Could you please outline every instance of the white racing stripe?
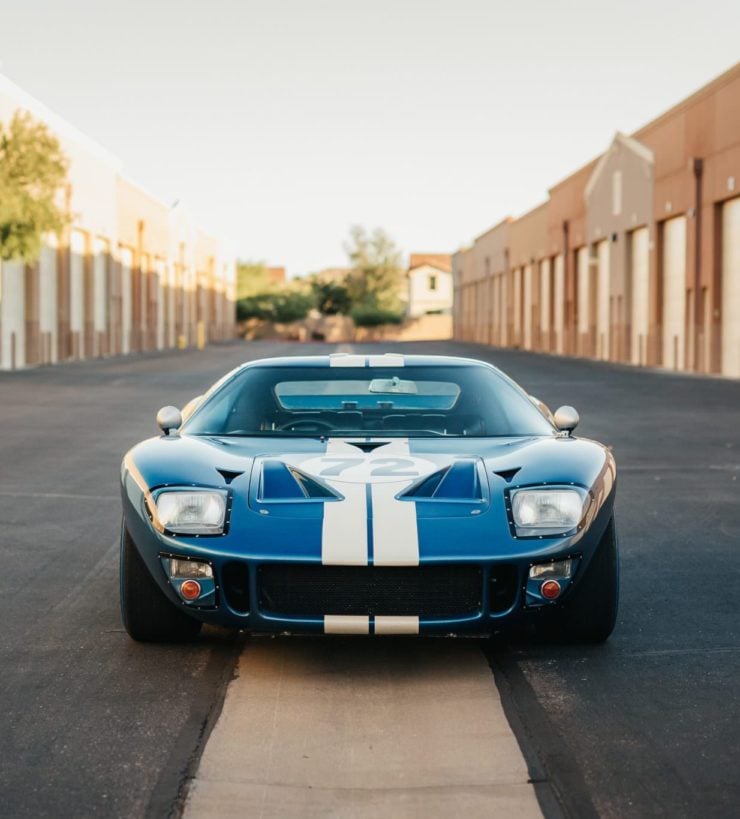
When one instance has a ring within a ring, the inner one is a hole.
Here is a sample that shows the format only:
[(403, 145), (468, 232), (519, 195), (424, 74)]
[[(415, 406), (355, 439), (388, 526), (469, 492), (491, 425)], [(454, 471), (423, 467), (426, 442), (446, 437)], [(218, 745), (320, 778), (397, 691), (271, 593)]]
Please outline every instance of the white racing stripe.
[[(367, 515), (366, 485), (359, 483), (343, 483), (333, 482), (329, 477), (324, 477), (325, 482), (345, 498), (340, 501), (329, 501), (323, 504), (322, 545), (322, 563), (328, 565), (368, 565)], [(348, 455), (355, 456), (359, 453), (356, 448), (339, 439), (330, 439), (327, 444), (326, 455)]]
[(374, 633), (378, 635), (419, 634), (419, 616), (385, 616), (375, 616), (374, 621)]
[[(373, 524), (373, 565), (398, 566), (419, 565), (419, 549), (416, 504), (412, 501), (398, 501), (396, 496), (413, 483), (413, 479), (401, 482), (375, 483), (371, 485)], [(376, 451), (376, 455), (407, 456), (411, 453), (408, 439), (398, 439)]]
[(330, 367), (405, 367), (405, 360), (403, 354), (392, 353), (388, 353), (380, 355), (369, 355), (369, 356), (341, 352), (329, 354)]
[(327, 634), (339, 634), (346, 635), (353, 634), (357, 635), (364, 634), (369, 634), (369, 616), (363, 615), (324, 615), (324, 632)]
[(401, 367), (405, 366), (404, 355), (393, 353), (387, 353), (382, 355), (372, 355), (368, 356), (368, 367)]
[(365, 361), (366, 357), (363, 355), (356, 355), (344, 353), (338, 353), (329, 355), (330, 367), (365, 367)]

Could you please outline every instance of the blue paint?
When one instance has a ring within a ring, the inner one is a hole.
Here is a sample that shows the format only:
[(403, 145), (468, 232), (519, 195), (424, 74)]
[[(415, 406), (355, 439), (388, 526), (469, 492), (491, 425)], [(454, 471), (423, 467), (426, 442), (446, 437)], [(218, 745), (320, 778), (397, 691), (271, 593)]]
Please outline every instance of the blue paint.
[[(612, 515), (615, 492), (613, 455), (604, 447), (592, 441), (544, 435), (500, 438), (428, 437), (409, 440), (411, 454), (438, 464), (445, 474), (421, 496), (407, 499), (415, 504), (421, 565), (472, 563), (483, 570), (480, 610), (471, 617), (420, 617), (420, 633), (480, 634), (545, 604), (538, 592), (540, 583), (527, 580), (530, 563), (568, 557), (579, 557), (577, 569), (562, 593), (564, 598), (579, 584)], [(125, 524), (154, 580), (174, 605), (184, 605), (162, 567), (160, 554), (206, 559), (212, 563), (215, 574), (213, 588), (207, 587), (208, 608), (201, 608), (202, 601), (185, 606), (191, 615), (210, 623), (246, 629), (251, 632), (323, 633), (323, 611), (309, 617), (298, 617), (262, 610), (256, 573), (261, 563), (321, 563), (324, 503), (342, 502), (341, 498), (306, 497), (279, 459), (286, 453), (309, 457), (326, 453), (326, 440), (319, 437), (206, 437), (186, 435), (154, 438), (137, 445), (129, 454), (150, 492), (167, 487), (206, 487), (227, 489), (219, 469), (239, 473), (228, 486), (231, 505), (226, 534), (206, 537), (174, 536), (154, 530), (143, 490), (124, 467), (121, 488)], [(591, 490), (593, 502), (585, 527), (564, 537), (517, 538), (510, 524), (506, 490), (545, 484), (578, 485)], [(251, 607), (246, 615), (229, 609), (221, 587), (223, 566), (236, 559), (248, 566)], [(493, 612), (489, 590), (491, 570), (503, 564), (514, 567), (521, 581), (509, 610)], [(373, 515), (371, 485), (366, 485), (368, 564), (373, 564)], [(327, 357), (270, 360), (269, 366), (329, 366)], [(483, 366), (468, 360), (407, 357), (405, 361), (453, 364), (463, 367)], [(510, 482), (495, 473), (518, 470)], [(374, 633), (375, 624), (372, 616), (369, 629)]]

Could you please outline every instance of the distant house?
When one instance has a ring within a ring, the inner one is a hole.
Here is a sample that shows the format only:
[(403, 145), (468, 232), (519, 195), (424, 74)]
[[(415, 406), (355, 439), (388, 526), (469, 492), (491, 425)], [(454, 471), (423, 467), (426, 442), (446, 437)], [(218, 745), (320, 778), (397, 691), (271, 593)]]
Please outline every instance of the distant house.
[(268, 279), (271, 284), (284, 284), (286, 280), (286, 271), (285, 267), (267, 267), (266, 270)]
[(409, 316), (416, 317), (428, 314), (451, 314), (453, 304), (452, 259), (450, 254), (412, 253), (410, 259), (407, 274), (408, 295), (407, 310)]

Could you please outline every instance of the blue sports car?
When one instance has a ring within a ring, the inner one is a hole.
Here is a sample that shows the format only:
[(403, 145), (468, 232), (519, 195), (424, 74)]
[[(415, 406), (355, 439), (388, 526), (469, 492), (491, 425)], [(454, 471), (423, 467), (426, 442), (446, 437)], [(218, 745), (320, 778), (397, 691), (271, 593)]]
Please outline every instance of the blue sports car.
[(337, 354), (258, 360), (235, 369), (180, 411), (167, 406), (157, 414), (162, 435), (142, 442), (126, 454), (122, 465), (121, 602), (124, 625), (132, 638), (146, 642), (193, 639), (204, 622), (242, 629), (251, 633), (491, 635), (509, 624), (532, 623), (549, 634), (582, 641), (605, 641), (614, 627), (618, 601), (618, 556), (613, 514), (617, 470), (611, 452), (599, 443), (572, 436), (579, 417), (570, 406), (552, 413), (495, 367), (476, 360), (433, 356)]

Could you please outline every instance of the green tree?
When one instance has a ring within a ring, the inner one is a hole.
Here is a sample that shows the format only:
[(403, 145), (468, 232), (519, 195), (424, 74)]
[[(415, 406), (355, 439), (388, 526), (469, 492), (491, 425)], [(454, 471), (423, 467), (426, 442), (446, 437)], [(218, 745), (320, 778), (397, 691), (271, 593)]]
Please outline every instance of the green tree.
[(45, 232), (59, 233), (68, 221), (68, 216), (59, 202), (59, 194), (67, 179), (68, 161), (61, 149), (58, 141), (45, 124), (37, 121), (27, 112), (16, 112), (8, 124), (0, 123), (0, 258), (4, 260), (14, 259), (32, 261), (38, 257)]
[(393, 241), (383, 229), (377, 228), (371, 233), (361, 226), (356, 225), (351, 228), (349, 240), (345, 244), (351, 267), (348, 282), (351, 297), (354, 307), (375, 307), (393, 312), (399, 311), (401, 307), (400, 293), (402, 285), (401, 254)]
[(352, 304), (349, 287), (343, 282), (321, 281), (314, 281), (312, 286), (316, 302), (316, 307), (322, 315), (335, 315), (340, 314), (345, 315), (349, 314)]

